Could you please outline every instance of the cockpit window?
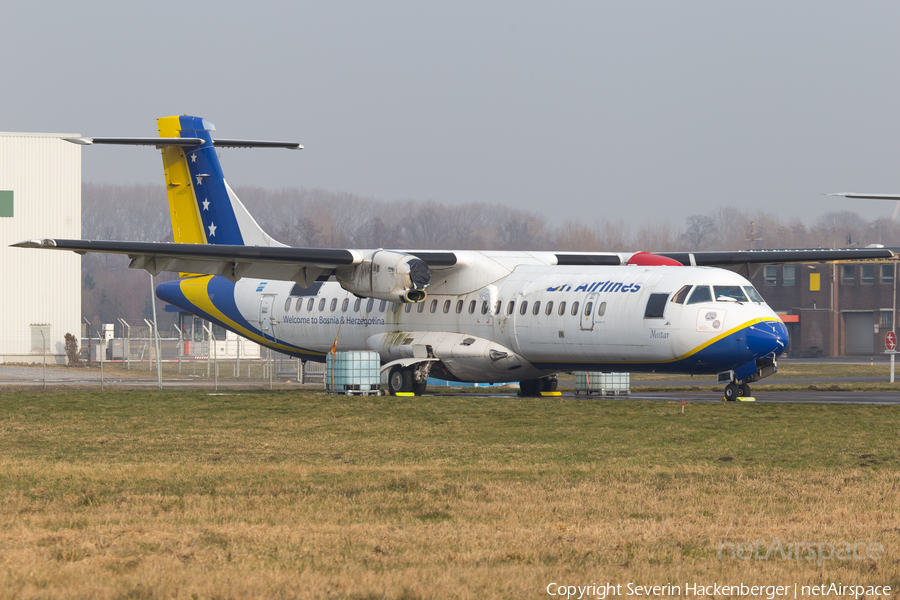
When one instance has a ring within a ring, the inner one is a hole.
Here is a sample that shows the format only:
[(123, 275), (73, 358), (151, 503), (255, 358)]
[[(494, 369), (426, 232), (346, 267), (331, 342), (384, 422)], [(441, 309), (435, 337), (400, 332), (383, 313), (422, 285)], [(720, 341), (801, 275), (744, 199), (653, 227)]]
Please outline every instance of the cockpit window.
[(765, 302), (761, 296), (758, 292), (753, 286), (744, 286), (744, 290), (749, 298), (751, 302), (755, 302), (760, 303)]
[(677, 292), (673, 296), (671, 300), (672, 303), (683, 304), (691, 288), (691, 285), (685, 285)]
[(712, 297), (709, 286), (696, 286), (687, 303), (688, 304), (694, 304), (710, 302), (712, 301)]
[(714, 297), (717, 301), (722, 297), (732, 298), (739, 302), (746, 302), (747, 298), (742, 290), (740, 286), (714, 286)]

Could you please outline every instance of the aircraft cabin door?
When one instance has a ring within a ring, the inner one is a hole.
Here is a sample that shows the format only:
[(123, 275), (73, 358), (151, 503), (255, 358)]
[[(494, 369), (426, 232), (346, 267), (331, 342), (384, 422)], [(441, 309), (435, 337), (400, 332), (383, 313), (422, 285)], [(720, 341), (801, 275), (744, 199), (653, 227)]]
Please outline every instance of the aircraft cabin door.
[(261, 295), (260, 305), (259, 322), (259, 328), (261, 333), (264, 338), (270, 341), (275, 341), (275, 337), (274, 326), (275, 322), (273, 312), (275, 297), (276, 296), (272, 294)]
[(595, 316), (597, 313), (597, 308), (598, 292), (588, 294), (581, 312), (580, 318), (581, 330), (584, 331), (590, 331), (594, 329), (595, 320)]

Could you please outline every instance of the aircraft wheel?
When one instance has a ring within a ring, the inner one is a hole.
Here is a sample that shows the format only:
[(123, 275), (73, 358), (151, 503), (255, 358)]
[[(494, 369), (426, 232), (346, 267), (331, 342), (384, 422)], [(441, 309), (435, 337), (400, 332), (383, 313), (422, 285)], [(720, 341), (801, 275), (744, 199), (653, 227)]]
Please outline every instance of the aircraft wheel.
[(548, 392), (552, 392), (557, 390), (558, 384), (558, 377), (554, 375), (549, 377), (538, 380), (542, 383), (542, 387), (541, 391)]
[(736, 401), (737, 397), (741, 394), (740, 386), (734, 383), (731, 383), (726, 386), (724, 394), (724, 399), (727, 401)]
[(749, 397), (751, 396), (751, 392), (750, 387), (748, 384), (745, 383), (740, 385), (740, 396), (743, 397)]
[(520, 388), (519, 395), (523, 397), (535, 397), (540, 395), (542, 384), (541, 380), (527, 380), (525, 381), (520, 381)]
[(395, 395), (401, 392), (409, 392), (413, 390), (413, 381), (412, 372), (408, 369), (403, 368), (399, 366), (394, 366), (390, 372), (388, 383), (389, 391), (391, 395)]
[(419, 383), (413, 383), (412, 391), (416, 396), (420, 396), (424, 394), (426, 390), (427, 386), (427, 380)]

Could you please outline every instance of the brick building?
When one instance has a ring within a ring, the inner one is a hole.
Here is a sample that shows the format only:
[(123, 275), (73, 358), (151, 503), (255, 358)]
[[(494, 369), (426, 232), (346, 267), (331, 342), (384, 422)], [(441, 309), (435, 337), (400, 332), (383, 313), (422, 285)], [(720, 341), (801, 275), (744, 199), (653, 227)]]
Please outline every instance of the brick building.
[(794, 357), (838, 356), (874, 356), (885, 352), (885, 335), (893, 329), (896, 309), (897, 270), (895, 261), (872, 261), (866, 262), (789, 264), (763, 266), (751, 281), (773, 309), (781, 315), (787, 326), (791, 337), (788, 355)]

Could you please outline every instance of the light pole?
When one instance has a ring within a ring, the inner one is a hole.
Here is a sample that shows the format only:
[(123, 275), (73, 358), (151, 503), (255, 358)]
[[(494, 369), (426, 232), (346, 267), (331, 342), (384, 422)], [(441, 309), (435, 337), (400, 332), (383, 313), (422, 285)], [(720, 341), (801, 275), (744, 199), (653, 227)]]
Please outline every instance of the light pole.
[(178, 353), (178, 370), (179, 376), (181, 373), (181, 365), (183, 352), (183, 348), (184, 338), (182, 329), (177, 326), (179, 325), (173, 325), (179, 334)]
[(43, 368), (43, 390), (46, 390), (46, 340), (44, 328), (40, 328), (40, 332), (42, 339)]
[(156, 307), (154, 276), (151, 272), (151, 302), (153, 318), (153, 322), (156, 330), (155, 341), (156, 355), (158, 386), (162, 390), (161, 366), (160, 359), (160, 350), (158, 328), (158, 323)]
[(125, 339), (127, 342), (127, 344), (123, 343), (123, 352), (125, 357), (126, 363), (126, 369), (130, 371), (130, 325), (123, 318), (117, 318), (122, 325), (125, 330)]
[(92, 342), (91, 325), (90, 320), (89, 322), (85, 316), (83, 319), (87, 325), (87, 329), (89, 342), (88, 351), (88, 365), (90, 366), (92, 359), (91, 352), (92, 354)]

